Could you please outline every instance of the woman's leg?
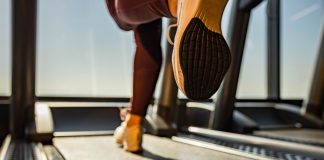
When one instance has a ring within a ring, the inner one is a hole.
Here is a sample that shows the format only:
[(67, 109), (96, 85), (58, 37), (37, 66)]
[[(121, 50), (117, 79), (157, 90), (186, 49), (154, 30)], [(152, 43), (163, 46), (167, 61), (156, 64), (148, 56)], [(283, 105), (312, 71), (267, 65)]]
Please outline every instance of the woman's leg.
[(162, 53), (160, 44), (161, 42), (161, 37), (162, 21), (163, 20), (159, 19), (152, 22), (140, 25), (134, 29), (134, 34), (136, 46), (136, 50), (134, 62), (133, 85), (133, 96), (131, 108), (131, 113), (143, 117), (145, 116), (147, 108), (152, 98), (156, 84), (159, 75), (162, 62)]
[(153, 95), (160, 70), (162, 62), (162, 53), (160, 44), (161, 40), (161, 31), (162, 23), (161, 19), (160, 19), (144, 24), (140, 25), (134, 29), (134, 34), (136, 46), (136, 50), (134, 62), (133, 83), (133, 97), (131, 103), (131, 109), (130, 113), (125, 116), (126, 118), (122, 125), (116, 129), (114, 136), (117, 143), (122, 144), (125, 150), (132, 152), (136, 152), (141, 150), (142, 136), (142, 131), (141, 127), (142, 121), (146, 114), (147, 109)]
[(136, 50), (134, 59), (133, 74), (133, 97), (131, 100), (131, 109), (126, 109), (128, 108), (121, 109), (121, 119), (124, 120), (126, 116), (129, 112), (135, 115), (142, 117), (146, 116), (147, 107), (151, 101), (158, 78), (162, 62), (162, 52), (160, 44), (161, 42), (161, 29), (162, 23), (161, 18), (152, 22), (140, 25), (134, 29), (134, 34), (136, 46)]
[[(169, 8), (168, 1), (172, 1), (170, 0), (106, 0), (108, 7), (110, 13), (119, 27), (124, 30), (131, 30), (142, 24), (148, 23), (161, 18), (163, 17), (167, 17), (171, 18), (173, 14), (170, 12)], [(175, 6), (173, 2), (171, 6)], [(177, 1), (178, 0), (171, 0), (173, 1)]]

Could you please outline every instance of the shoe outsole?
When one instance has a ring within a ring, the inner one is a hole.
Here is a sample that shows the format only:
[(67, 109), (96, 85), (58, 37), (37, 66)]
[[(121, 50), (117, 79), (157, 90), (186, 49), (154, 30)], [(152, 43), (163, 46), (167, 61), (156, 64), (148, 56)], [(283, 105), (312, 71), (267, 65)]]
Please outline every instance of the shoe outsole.
[(200, 19), (195, 17), (191, 20), (189, 24), (186, 28), (181, 38), (180, 46), (179, 50), (180, 64), (183, 74), (184, 82), (184, 91), (188, 98), (194, 100), (204, 100), (210, 98), (218, 89), (228, 69), (231, 62), (230, 50), (225, 40), (221, 34), (209, 30)]

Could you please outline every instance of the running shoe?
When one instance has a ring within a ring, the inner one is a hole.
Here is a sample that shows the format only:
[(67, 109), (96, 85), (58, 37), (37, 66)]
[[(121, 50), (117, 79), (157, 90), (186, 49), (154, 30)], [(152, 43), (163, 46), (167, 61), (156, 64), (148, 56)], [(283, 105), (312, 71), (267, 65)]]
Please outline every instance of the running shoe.
[(116, 128), (116, 129), (114, 133), (115, 142), (123, 147), (123, 149), (129, 152), (134, 152), (134, 153), (143, 151), (142, 150), (142, 137), (143, 135), (142, 126), (140, 125), (127, 126), (126, 122), (122, 122), (120, 126)]
[(204, 100), (210, 98), (218, 89), (230, 65), (231, 60), (230, 51), (221, 31), (221, 20), (224, 8), (225, 8), (227, 1), (217, 0), (179, 0), (178, 2), (177, 19), (177, 30), (175, 36), (173, 53), (172, 58), (173, 69), (176, 82), (179, 88), (189, 99), (196, 100)]

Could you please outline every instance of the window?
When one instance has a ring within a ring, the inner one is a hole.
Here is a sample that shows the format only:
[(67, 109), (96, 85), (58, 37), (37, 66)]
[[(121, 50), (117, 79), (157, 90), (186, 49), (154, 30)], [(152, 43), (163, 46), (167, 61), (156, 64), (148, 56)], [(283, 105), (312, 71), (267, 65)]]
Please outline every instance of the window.
[(321, 26), (323, 22), (323, 7), (324, 5), (323, 0), (302, 0), (297, 3), (293, 0), (285, 0), (281, 2), (281, 12), (282, 16), (281, 23), (281, 71), (281, 95), (283, 99), (292, 98), (299, 98), (303, 99), (307, 98), (310, 90), (314, 70), (316, 63), (316, 57), (317, 59), (321, 35)]
[(67, 0), (41, 0), (38, 5), (37, 58), (37, 77), (36, 94), (39, 96), (64, 96), (109, 97), (129, 97), (131, 93), (132, 72), (134, 48), (132, 32), (124, 32), (119, 29), (114, 22), (107, 11), (105, 1)]
[(266, 12), (267, 2), (263, 2), (252, 10), (250, 18), (243, 56), (237, 91), (237, 98), (242, 99), (246, 98), (261, 99), (265, 99), (267, 96), (267, 60), (266, 62), (267, 54), (267, 38), (266, 40), (267, 32), (267, 28), (266, 24), (267, 20)]
[(0, 78), (1, 76), (0, 83), (0, 96), (10, 96), (11, 92), (11, 53), (11, 19), (10, 0), (1, 0), (0, 3), (0, 55)]

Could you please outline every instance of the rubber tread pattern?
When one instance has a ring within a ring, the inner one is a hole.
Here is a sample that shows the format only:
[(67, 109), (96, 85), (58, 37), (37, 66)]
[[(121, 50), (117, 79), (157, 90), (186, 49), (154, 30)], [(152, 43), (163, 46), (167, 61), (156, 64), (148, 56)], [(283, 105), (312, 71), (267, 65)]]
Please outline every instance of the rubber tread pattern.
[(210, 31), (199, 18), (193, 18), (190, 22), (183, 34), (181, 38), (180, 46), (179, 51), (180, 61), (180, 65), (183, 73), (184, 83), (184, 91), (188, 98), (194, 100), (204, 100), (210, 98), (218, 89), (229, 67), (231, 60), (230, 51), (228, 46), (225, 40), (221, 34), (214, 32)]

